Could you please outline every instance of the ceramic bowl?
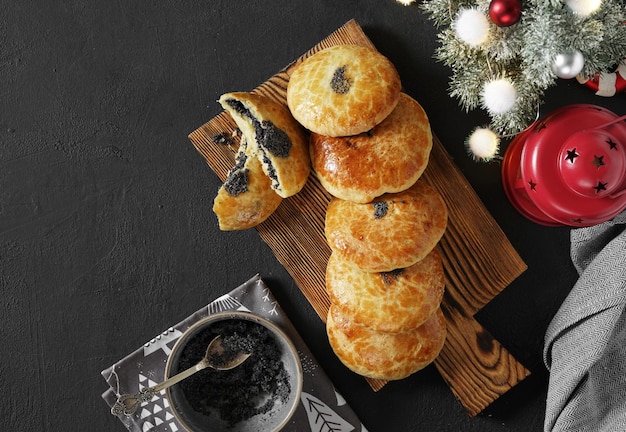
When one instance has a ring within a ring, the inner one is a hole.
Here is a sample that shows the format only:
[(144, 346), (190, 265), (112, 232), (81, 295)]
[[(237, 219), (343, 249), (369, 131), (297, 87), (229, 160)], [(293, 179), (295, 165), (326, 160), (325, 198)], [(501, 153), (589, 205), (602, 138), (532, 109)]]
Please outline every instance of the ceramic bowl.
[[(200, 320), (183, 333), (175, 345), (167, 361), (165, 373), (167, 378), (174, 375), (187, 367), (190, 360), (190, 352), (196, 351), (193, 355), (201, 355), (195, 346), (206, 346), (198, 342), (214, 334), (217, 328), (227, 328), (237, 322), (241, 325), (257, 324), (268, 329), (279, 350), (286, 378), (283, 374), (281, 380), (289, 383), (288, 395), (282, 397), (260, 394), (255, 404), (262, 405), (270, 399), (274, 399), (268, 412), (251, 415), (243, 415), (235, 423), (224, 420), (214, 407), (222, 397), (227, 398), (232, 396), (232, 390), (223, 395), (219, 393), (220, 389), (214, 390), (220, 379), (231, 379), (222, 375), (218, 377), (210, 374), (225, 374), (236, 372), (233, 378), (237, 384), (237, 391), (241, 390), (247, 395), (256, 391), (251, 382), (253, 373), (258, 373), (264, 362), (263, 354), (252, 355), (236, 371), (201, 371), (184, 381), (167, 389), (167, 398), (171, 409), (178, 422), (189, 431), (221, 431), (240, 432), (279, 431), (289, 422), (298, 406), (302, 389), (302, 368), (296, 348), (284, 331), (271, 321), (249, 312), (232, 311), (215, 314)], [(191, 386), (198, 388), (209, 388), (212, 395), (209, 404), (211, 408), (196, 408), (201, 404), (206, 393), (193, 390)], [(242, 408), (250, 408), (252, 402), (248, 401), (245, 406), (237, 406), (233, 413)], [(196, 381), (185, 386), (185, 382), (195, 377)], [(230, 411), (224, 415), (230, 417)]]

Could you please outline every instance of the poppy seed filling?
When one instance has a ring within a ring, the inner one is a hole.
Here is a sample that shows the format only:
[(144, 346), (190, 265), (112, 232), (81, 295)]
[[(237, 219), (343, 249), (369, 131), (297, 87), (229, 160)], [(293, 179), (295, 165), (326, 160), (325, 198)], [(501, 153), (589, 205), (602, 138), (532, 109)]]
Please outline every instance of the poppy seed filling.
[(398, 279), (400, 275), (404, 272), (404, 268), (400, 268), (398, 269), (392, 270), (388, 272), (381, 272), (380, 274), (384, 284), (386, 285), (390, 285), (391, 284)]
[(226, 132), (221, 132), (217, 134), (216, 134), (212, 137), (212, 141), (217, 144), (229, 145), (233, 143), (233, 139), (231, 135), (230, 137)]
[(291, 149), (291, 142), (285, 132), (277, 127), (269, 120), (265, 120), (260, 123), (258, 121), (254, 124), (258, 142), (260, 146), (274, 156), (283, 158), (288, 157)]
[(199, 332), (190, 339), (182, 350), (178, 364), (172, 369), (173, 373), (189, 368), (201, 360), (209, 343), (216, 335), (222, 335), (222, 343), (226, 356), (241, 352), (251, 353), (251, 357), (235, 369), (220, 371), (208, 368), (202, 370), (178, 384), (186, 400), (197, 414), (209, 417), (220, 417), (226, 424), (227, 428), (232, 428), (238, 423), (249, 419), (257, 415), (271, 412), (276, 405), (288, 403), (291, 391), (290, 377), (282, 358), (282, 350), (273, 335), (266, 327), (251, 321), (228, 319), (215, 323)]
[(267, 168), (267, 174), (273, 182), (272, 188), (276, 189), (278, 184), (278, 177), (275, 169), (265, 151), (261, 152), (263, 153), (262, 161), (265, 165)]
[(246, 154), (244, 152), (240, 152), (237, 157), (237, 160), (235, 165), (229, 172), (223, 186), (227, 193), (232, 196), (236, 196), (247, 191), (249, 182), (248, 174), (248, 170), (244, 168), (247, 158)]
[(350, 89), (352, 84), (350, 79), (346, 75), (346, 65), (339, 67), (334, 71), (333, 76), (330, 82), (330, 86), (333, 92), (339, 94), (343, 94), (347, 93)]
[(278, 157), (288, 157), (291, 149), (292, 144), (288, 136), (285, 132), (274, 125), (271, 121), (267, 120), (260, 121), (245, 107), (243, 103), (234, 99), (230, 99), (226, 102), (239, 114), (250, 121), (254, 129), (256, 141), (261, 149), (268, 152), (272, 155)]
[(388, 211), (388, 203), (385, 201), (378, 201), (371, 204), (374, 208), (374, 218), (376, 219), (380, 219), (386, 215)]

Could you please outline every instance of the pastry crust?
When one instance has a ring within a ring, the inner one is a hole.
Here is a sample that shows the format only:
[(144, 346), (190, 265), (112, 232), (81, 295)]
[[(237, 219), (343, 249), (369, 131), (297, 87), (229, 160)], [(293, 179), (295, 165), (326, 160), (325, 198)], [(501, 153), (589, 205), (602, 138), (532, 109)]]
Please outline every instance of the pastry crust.
[(213, 210), (218, 219), (219, 228), (224, 231), (241, 230), (256, 226), (268, 218), (282, 202), (282, 198), (272, 189), (271, 180), (263, 171), (260, 161), (255, 157), (251, 157), (246, 154), (246, 142), (243, 136), (236, 159), (236, 164), (229, 173), (226, 180), (219, 190), (214, 200)]
[(289, 81), (287, 91), (287, 103), (294, 117), (306, 128), (315, 133), (330, 136), (341, 136), (354, 135), (368, 131), (388, 116), (395, 107), (400, 97), (401, 85), (399, 74), (391, 61), (377, 51), (370, 48), (353, 45), (338, 45), (321, 50), (307, 58), (294, 69)]
[(433, 249), (424, 259), (409, 267), (384, 273), (371, 273), (361, 271), (335, 253), (331, 254), (326, 271), (326, 287), (332, 304), (341, 309), (342, 314), (354, 322), (361, 324), (378, 331), (389, 332), (400, 332), (416, 328), (428, 320), (435, 312), (440, 305), (444, 293), (445, 279), (441, 259), (437, 249)]
[(327, 209), (325, 221), (325, 236), (332, 251), (362, 270), (368, 272), (387, 272), (412, 265), (421, 260), (431, 252), (443, 235), (447, 226), (447, 208), (440, 194), (420, 179), (413, 186), (405, 191), (394, 194), (384, 194), (371, 203), (356, 203), (336, 198), (331, 199)]
[(256, 157), (261, 161), (264, 173), (271, 179), (272, 187), (280, 197), (286, 198), (299, 192), (305, 185), (310, 172), (310, 160), (308, 146), (308, 136), (303, 128), (294, 119), (287, 108), (267, 97), (253, 93), (241, 92), (233, 92), (222, 95), (219, 100), (220, 104), (233, 118), (248, 142), (247, 155)]
[(419, 103), (403, 92), (398, 104), (388, 117), (368, 132), (350, 137), (330, 137), (314, 133), (310, 136), (310, 148), (312, 167), (322, 186), (335, 197), (359, 203), (366, 203), (383, 194), (399, 192), (409, 188), (421, 176), (427, 165), (432, 147), (432, 135), (429, 120), (424, 110)]
[(433, 316), (418, 328), (405, 332), (393, 333), (379, 332), (351, 321), (336, 306), (331, 305), (328, 315), (326, 328), (330, 344), (335, 353), (344, 365), (357, 374), (376, 379), (391, 380), (397, 380), (402, 379), (422, 369), (434, 361), (439, 354), (445, 342), (446, 334), (446, 323), (441, 308), (437, 309)]

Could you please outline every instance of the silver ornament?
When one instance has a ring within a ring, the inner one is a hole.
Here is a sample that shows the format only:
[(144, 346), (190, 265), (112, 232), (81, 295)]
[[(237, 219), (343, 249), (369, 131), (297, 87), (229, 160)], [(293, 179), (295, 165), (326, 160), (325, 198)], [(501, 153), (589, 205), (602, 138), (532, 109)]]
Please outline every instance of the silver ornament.
[(573, 50), (566, 53), (558, 54), (555, 58), (552, 64), (552, 70), (558, 78), (569, 79), (576, 77), (582, 70), (584, 65), (584, 58), (582, 53), (577, 50)]

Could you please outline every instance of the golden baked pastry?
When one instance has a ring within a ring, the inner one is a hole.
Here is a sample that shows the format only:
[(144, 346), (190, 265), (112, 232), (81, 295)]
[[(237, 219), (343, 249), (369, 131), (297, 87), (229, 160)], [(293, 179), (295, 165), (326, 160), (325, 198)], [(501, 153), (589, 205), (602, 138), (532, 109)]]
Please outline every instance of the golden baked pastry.
[(306, 183), (310, 172), (310, 160), (308, 146), (308, 137), (305, 131), (295, 120), (286, 107), (264, 96), (252, 93), (242, 92), (234, 92), (222, 95), (219, 100), (220, 104), (233, 118), (247, 140), (248, 144), (247, 155), (258, 157), (262, 164), (263, 170), (270, 179), (271, 183), (277, 194), (284, 198), (294, 195), (302, 189)]
[(427, 165), (432, 147), (432, 135), (429, 120), (424, 110), (419, 103), (405, 93), (401, 93), (400, 99), (396, 107), (387, 118), (368, 132), (349, 137), (332, 137), (311, 133), (310, 148), (312, 167), (320, 182), (327, 191), (336, 197), (355, 202), (366, 203), (385, 193), (399, 192), (408, 188), (421, 176)]
[(351, 321), (336, 306), (330, 305), (326, 326), (329, 342), (334, 352), (344, 365), (357, 374), (376, 379), (393, 380), (402, 379), (422, 369), (434, 361), (439, 354), (445, 342), (446, 334), (446, 323), (442, 312), (439, 307), (431, 318), (415, 329), (396, 333), (380, 332)]
[(354, 135), (368, 131), (389, 115), (399, 101), (401, 86), (399, 74), (391, 61), (377, 51), (366, 47), (351, 45), (337, 45), (319, 51), (302, 61), (294, 70), (290, 78), (287, 89), (287, 103), (295, 119), (312, 132), (329, 136), (339, 136)]
[(326, 287), (331, 303), (340, 309), (343, 315), (347, 316), (350, 320), (378, 331), (389, 332), (399, 332), (414, 329), (429, 319), (440, 305), (443, 297), (445, 281), (442, 263), (439, 253), (435, 247), (425, 258), (409, 267), (381, 273), (363, 272), (334, 253), (330, 256), (326, 271)]
[(434, 248), (443, 235), (447, 226), (447, 208), (440, 194), (420, 179), (415, 184), (405, 191), (393, 194), (385, 194), (370, 203), (356, 203), (332, 197), (327, 209), (325, 221), (325, 236), (332, 251), (362, 270), (368, 272), (387, 272), (412, 265), (421, 260)]
[(260, 160), (255, 157), (250, 157), (246, 152), (247, 145), (245, 137), (243, 137), (236, 158), (236, 164), (230, 171), (224, 183), (220, 188), (214, 200), (213, 210), (218, 218), (219, 228), (224, 231), (239, 230), (247, 229), (255, 226), (267, 219), (276, 209), (283, 200), (274, 190), (270, 179), (263, 171)]

